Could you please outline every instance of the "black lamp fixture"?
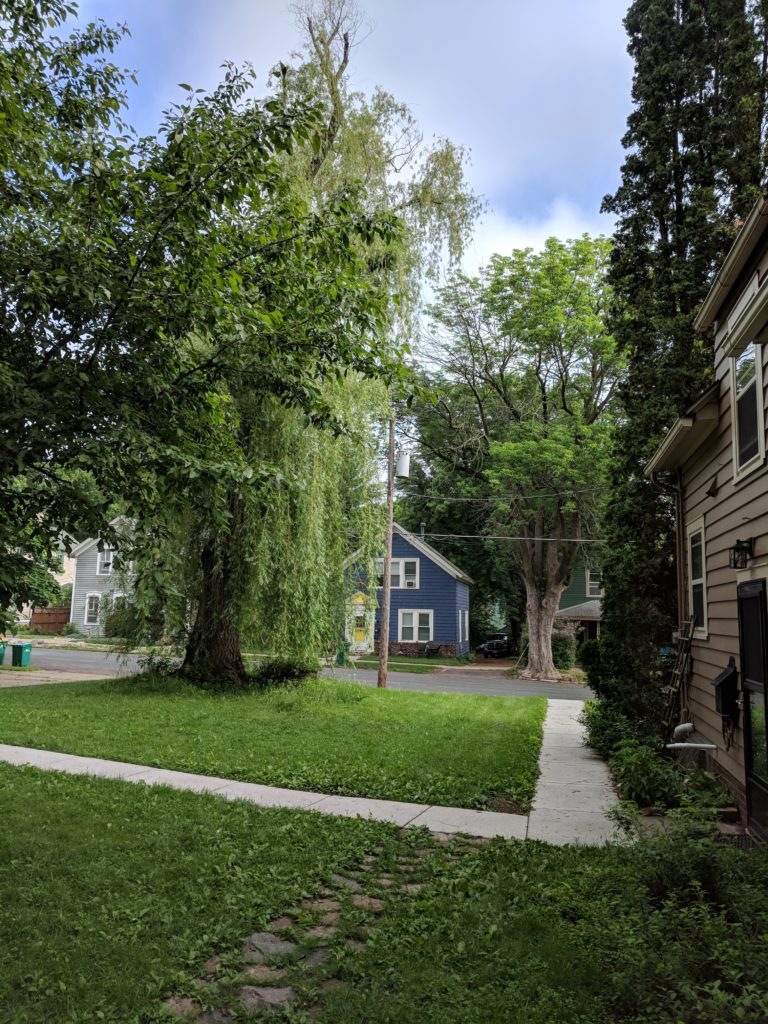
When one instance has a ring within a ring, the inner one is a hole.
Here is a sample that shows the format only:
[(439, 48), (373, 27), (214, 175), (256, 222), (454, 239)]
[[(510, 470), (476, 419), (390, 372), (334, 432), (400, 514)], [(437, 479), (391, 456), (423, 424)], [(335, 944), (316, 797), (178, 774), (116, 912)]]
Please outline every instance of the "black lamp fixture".
[(743, 540), (737, 540), (734, 546), (729, 549), (729, 567), (733, 569), (742, 569), (746, 568), (748, 560), (752, 558), (753, 554), (752, 550), (753, 542), (751, 538)]

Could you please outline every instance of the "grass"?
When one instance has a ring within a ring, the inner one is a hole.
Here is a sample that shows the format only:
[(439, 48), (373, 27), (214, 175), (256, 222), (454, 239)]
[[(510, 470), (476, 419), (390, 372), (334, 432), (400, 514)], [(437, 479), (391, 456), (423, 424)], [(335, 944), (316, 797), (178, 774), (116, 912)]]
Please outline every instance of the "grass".
[[(438, 671), (437, 666), (418, 663), (413, 664), (405, 664), (398, 662), (392, 662), (391, 659), (388, 663), (388, 670), (395, 672), (403, 672), (415, 674), (431, 674)], [(370, 670), (376, 670), (378, 667), (378, 661), (367, 659), (350, 659), (350, 663), (348, 667)]]
[(506, 698), (475, 695), (381, 691), (346, 682), (313, 679), (296, 688), (234, 696), (204, 692), (178, 680), (140, 677), (57, 686), (24, 687), (0, 690), (0, 742), (81, 754), (314, 791), (467, 807), (497, 806), (500, 798), (527, 809), (533, 796), (546, 702), (543, 698)]
[(96, 1024), (97, 1020), (128, 1024), (156, 1019), (160, 999), (172, 993), (214, 952), (233, 955), (247, 936), (301, 897), (313, 893), (329, 874), (395, 834), (389, 827), (361, 820), (340, 819), (261, 808), (183, 792), (96, 779), (77, 778), (0, 765), (0, 975), (0, 1024)]
[(555, 848), (543, 844), (496, 841), (474, 857), (465, 856), (450, 867), (439, 856), (432, 861), (432, 880), (415, 900), (398, 900), (355, 965), (349, 986), (330, 996), (322, 1020), (330, 1024), (431, 1024), (619, 1024), (763, 1024), (768, 1018), (768, 853), (764, 850), (744, 852), (688, 835), (674, 835), (629, 846)]
[[(430, 842), (423, 830), (406, 837), (388, 825), (284, 810), (264, 809), (200, 795), (107, 780), (80, 778), (0, 765), (0, 1024), (153, 1024), (165, 1019), (160, 1001), (171, 995), (196, 992), (194, 982), (209, 955), (221, 954), (220, 981), (199, 993), (214, 1005), (228, 1005), (244, 938), (290, 910), (307, 897), (315, 897), (334, 871), (348, 875), (376, 850), (376, 872), (416, 872), (420, 891), (378, 890), (385, 903), (381, 915), (355, 909), (344, 896), (340, 937), (352, 926), (369, 942), (358, 952), (344, 952), (337, 940), (327, 964), (299, 982), (299, 1006), (270, 1020), (308, 1023), (307, 1007), (325, 1024), (694, 1024), (763, 1024), (768, 1017), (768, 850), (742, 851), (709, 841), (686, 826), (655, 839), (597, 849), (497, 840), (481, 849), (456, 841), (445, 847)], [(340, 985), (316, 1001), (324, 975), (334, 975)], [(369, 893), (375, 884), (369, 870), (356, 875)], [(421, 860), (416, 853), (423, 845), (433, 847)]]

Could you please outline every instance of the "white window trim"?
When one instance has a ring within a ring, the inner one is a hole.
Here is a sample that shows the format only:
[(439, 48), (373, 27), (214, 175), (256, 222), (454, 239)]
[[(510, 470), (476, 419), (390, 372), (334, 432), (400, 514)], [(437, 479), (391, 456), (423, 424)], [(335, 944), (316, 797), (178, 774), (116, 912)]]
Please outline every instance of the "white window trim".
[[(95, 575), (102, 576), (109, 576), (113, 575), (113, 571), (115, 551), (107, 545), (105, 548), (98, 551), (97, 570)], [(111, 554), (109, 570), (105, 572), (102, 567), (104, 555), (108, 550)]]
[(595, 599), (601, 597), (603, 593), (602, 584), (598, 594), (593, 594), (591, 591), (591, 579), (592, 575), (597, 576), (599, 580), (601, 575), (600, 573), (594, 573), (588, 569), (586, 571), (586, 595), (588, 598)]
[(701, 532), (702, 548), (702, 565), (703, 575), (701, 579), (703, 586), (703, 602), (704, 622), (695, 626), (693, 635), (697, 638), (708, 639), (707, 571), (706, 550), (706, 536), (703, 516), (686, 525), (686, 579), (689, 616), (693, 616), (693, 580), (691, 568), (691, 538), (693, 534)]
[[(391, 567), (397, 564), (399, 569), (398, 574), (401, 582), (398, 586), (392, 585), (391, 590), (416, 590), (420, 589), (420, 557), (401, 556), (403, 557), (393, 558), (390, 563), (390, 577), (392, 573)], [(403, 562), (416, 562), (416, 580), (414, 586), (406, 586), (404, 580)], [(378, 559), (376, 564), (377, 576), (383, 574), (383, 559)], [(378, 573), (381, 567), (382, 572)]]
[[(416, 609), (404, 608), (398, 610), (398, 642), (409, 643), (421, 643), (432, 642), (434, 639), (434, 618), (432, 609)], [(402, 636), (403, 625), (402, 618), (404, 613), (411, 614), (417, 617), (414, 620), (414, 636), (412, 640), (404, 640)], [(429, 617), (429, 639), (426, 641), (419, 639), (418, 634), (419, 621), (418, 616), (426, 613)]]
[[(734, 476), (734, 483), (741, 481), (763, 465), (765, 458), (765, 417), (762, 366), (762, 346), (751, 344), (730, 357), (731, 422), (732, 455)], [(742, 466), (738, 465), (738, 432), (736, 378), (736, 363), (739, 356), (744, 354), (748, 348), (752, 349), (755, 361), (756, 375), (755, 379), (757, 416), (758, 452), (751, 460)]]
[[(84, 617), (83, 621), (84, 625), (90, 627), (99, 625), (99, 616), (101, 608), (101, 601), (103, 595), (99, 592), (90, 592), (85, 595)], [(88, 621), (88, 606), (90, 597), (97, 597), (99, 602), (97, 612), (97, 617), (95, 622)]]
[(469, 637), (468, 620), (468, 610), (464, 609), (458, 609), (458, 642), (461, 643), (468, 641)]

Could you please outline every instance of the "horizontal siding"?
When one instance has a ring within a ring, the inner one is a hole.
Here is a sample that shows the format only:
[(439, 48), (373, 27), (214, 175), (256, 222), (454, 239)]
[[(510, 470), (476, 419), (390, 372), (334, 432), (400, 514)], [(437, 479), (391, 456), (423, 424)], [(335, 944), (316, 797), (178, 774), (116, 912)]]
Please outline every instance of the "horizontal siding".
[(81, 632), (87, 632), (94, 635), (101, 635), (103, 631), (103, 624), (85, 625), (85, 617), (87, 595), (97, 593), (103, 597), (115, 593), (125, 593), (126, 588), (116, 574), (107, 576), (97, 575), (98, 559), (98, 546), (94, 545), (77, 557), (75, 571), (71, 620)]
[[(458, 626), (457, 607), (459, 587), (465, 589), (468, 608), (469, 604), (469, 589), (466, 584), (461, 583), (413, 546), (397, 532), (393, 537), (393, 558), (413, 558), (419, 560), (419, 588), (391, 589), (390, 620), (390, 641), (397, 641), (399, 610), (433, 610), (433, 642), (458, 644)], [(377, 610), (377, 626), (381, 615)]]
[[(693, 670), (688, 692), (689, 708), (697, 730), (705, 739), (718, 747), (714, 760), (718, 767), (743, 787), (745, 768), (742, 728), (738, 729), (730, 749), (726, 751), (722, 731), (722, 720), (715, 710), (715, 695), (712, 681), (733, 656), (739, 665), (739, 637), (736, 583), (753, 576), (768, 575), (768, 469), (764, 464), (750, 475), (736, 483), (733, 464), (730, 360), (724, 355), (721, 334), (717, 340), (715, 371), (721, 386), (718, 426), (714, 432), (682, 468), (684, 523), (689, 524), (702, 517), (704, 521), (708, 637), (694, 640), (692, 647)], [(737, 539), (753, 538), (754, 557), (748, 570), (741, 572), (729, 568), (729, 550)], [(763, 430), (768, 435), (765, 411), (768, 407), (768, 345), (761, 349), (763, 370), (764, 412)], [(689, 615), (687, 585), (689, 567), (685, 563), (686, 589), (682, 611)], [(706, 494), (716, 476), (716, 495)]]

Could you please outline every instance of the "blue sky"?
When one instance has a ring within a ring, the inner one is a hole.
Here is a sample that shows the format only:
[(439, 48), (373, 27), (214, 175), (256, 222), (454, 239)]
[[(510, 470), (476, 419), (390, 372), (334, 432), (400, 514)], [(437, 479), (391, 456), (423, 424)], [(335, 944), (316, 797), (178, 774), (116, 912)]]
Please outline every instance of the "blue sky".
[[(570, 238), (584, 231), (611, 233), (612, 220), (599, 214), (600, 198), (617, 186), (622, 155), (620, 143), (629, 109), (632, 68), (622, 24), (626, 0), (460, 0), (360, 0), (371, 30), (354, 52), (350, 68), (352, 85), (368, 92), (379, 84), (411, 107), (427, 138), (442, 134), (472, 150), (468, 179), (490, 205), (464, 263), (472, 271), (493, 253), (527, 245), (540, 246), (549, 234)], [(137, 71), (140, 85), (130, 95), (130, 120), (140, 131), (154, 131), (163, 107), (182, 96), (179, 81), (207, 89), (217, 82), (222, 61), (252, 62), (263, 83), (270, 67), (299, 48), (301, 38), (288, 0), (80, 0), (81, 17), (127, 23), (132, 33), (118, 51), (117, 61)]]

